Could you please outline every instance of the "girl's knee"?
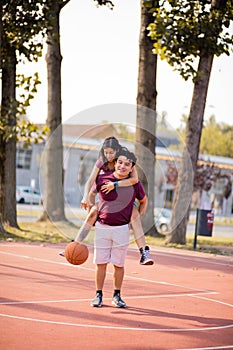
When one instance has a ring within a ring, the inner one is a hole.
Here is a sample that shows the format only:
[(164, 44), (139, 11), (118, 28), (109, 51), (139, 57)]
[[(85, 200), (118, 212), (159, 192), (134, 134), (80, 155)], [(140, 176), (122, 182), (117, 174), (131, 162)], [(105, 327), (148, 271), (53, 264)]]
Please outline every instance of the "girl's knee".
[(92, 218), (96, 218), (95, 217), (97, 218), (98, 211), (96, 206), (93, 206), (90, 211), (88, 216)]
[(140, 216), (138, 209), (134, 206), (133, 205), (133, 209), (131, 217), (131, 221), (139, 218)]
[(91, 225), (92, 225), (96, 222), (98, 214), (98, 212), (97, 207), (93, 206), (88, 214), (87, 219), (86, 217), (86, 222)]

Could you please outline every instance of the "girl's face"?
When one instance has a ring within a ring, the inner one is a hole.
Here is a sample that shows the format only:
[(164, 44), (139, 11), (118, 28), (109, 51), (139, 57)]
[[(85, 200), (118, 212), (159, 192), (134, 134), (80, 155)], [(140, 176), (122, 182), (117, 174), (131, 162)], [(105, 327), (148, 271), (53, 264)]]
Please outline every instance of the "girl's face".
[(104, 155), (106, 158), (108, 162), (113, 162), (115, 158), (116, 154), (116, 150), (115, 150), (111, 148), (105, 148), (104, 151)]

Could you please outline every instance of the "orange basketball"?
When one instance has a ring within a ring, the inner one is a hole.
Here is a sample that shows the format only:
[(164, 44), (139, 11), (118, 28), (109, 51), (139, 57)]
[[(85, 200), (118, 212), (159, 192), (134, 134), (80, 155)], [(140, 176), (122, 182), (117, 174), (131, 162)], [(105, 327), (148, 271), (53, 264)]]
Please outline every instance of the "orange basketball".
[(89, 253), (87, 246), (85, 244), (77, 242), (76, 243), (75, 241), (68, 244), (65, 249), (65, 256), (68, 262), (75, 265), (79, 265), (84, 263), (87, 260)]

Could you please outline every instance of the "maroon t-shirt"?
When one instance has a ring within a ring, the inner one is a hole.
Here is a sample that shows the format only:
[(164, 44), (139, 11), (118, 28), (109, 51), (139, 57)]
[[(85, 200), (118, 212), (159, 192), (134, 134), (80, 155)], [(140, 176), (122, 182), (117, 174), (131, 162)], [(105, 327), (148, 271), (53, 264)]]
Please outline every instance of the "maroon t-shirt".
[(114, 170), (109, 169), (108, 166), (108, 162), (103, 163), (105, 162), (103, 161), (102, 157), (100, 157), (96, 162), (95, 166), (100, 169), (100, 174), (104, 173), (113, 172)]
[(117, 181), (121, 181), (114, 176), (113, 173), (107, 173), (105, 174), (101, 174), (97, 177), (95, 186), (95, 190), (99, 193), (98, 212), (98, 216), (97, 220), (102, 224), (104, 224), (112, 226), (116, 226), (128, 224), (130, 220), (135, 199), (142, 200), (145, 196), (145, 190), (140, 182), (132, 186), (124, 187), (118, 187), (117, 190), (113, 190), (106, 194), (101, 191), (101, 187), (105, 182), (109, 181), (113, 182)]

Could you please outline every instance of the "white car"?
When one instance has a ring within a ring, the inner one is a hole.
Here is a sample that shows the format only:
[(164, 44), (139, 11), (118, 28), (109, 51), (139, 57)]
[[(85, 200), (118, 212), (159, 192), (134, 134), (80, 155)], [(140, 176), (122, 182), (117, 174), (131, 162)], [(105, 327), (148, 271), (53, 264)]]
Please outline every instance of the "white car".
[(17, 186), (16, 189), (16, 199), (17, 203), (21, 203), (38, 204), (42, 204), (42, 199), (39, 190), (35, 189), (31, 187), (25, 186)]
[(166, 208), (154, 208), (154, 219), (156, 228), (161, 232), (164, 233), (168, 231), (168, 229), (171, 217), (171, 210), (170, 210)]

